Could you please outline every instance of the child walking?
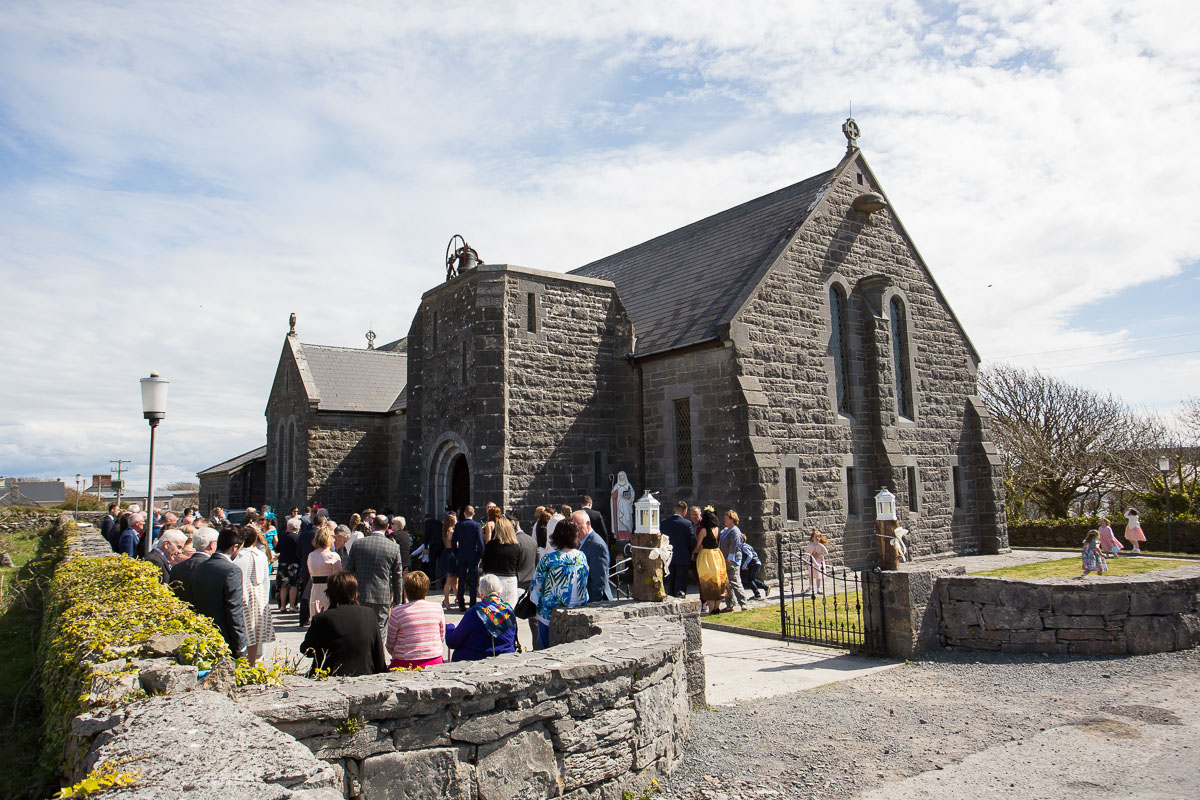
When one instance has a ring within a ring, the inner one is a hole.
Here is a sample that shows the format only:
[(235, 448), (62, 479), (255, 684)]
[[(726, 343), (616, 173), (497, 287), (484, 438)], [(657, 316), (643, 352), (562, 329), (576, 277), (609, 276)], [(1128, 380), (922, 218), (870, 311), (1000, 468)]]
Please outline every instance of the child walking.
[(1102, 550), (1110, 557), (1117, 558), (1122, 546), (1115, 536), (1109, 519), (1105, 517), (1101, 517), (1099, 521), (1101, 526), (1098, 528), (1099, 538), (1099, 543)]
[(1108, 570), (1104, 555), (1099, 546), (1099, 532), (1093, 529), (1089, 531), (1083, 544), (1082, 559), (1083, 573), (1079, 576), (1080, 580), (1093, 571), (1099, 576)]
[(810, 565), (810, 591), (814, 596), (818, 594), (825, 595), (823, 570), (825, 558), (828, 554), (826, 546), (828, 539), (818, 530), (814, 529), (810, 535), (810, 543), (807, 548), (806, 555)]
[(1125, 537), (1132, 545), (1132, 553), (1141, 553), (1141, 543), (1146, 541), (1146, 537), (1141, 527), (1139, 516), (1137, 509), (1131, 507), (1125, 514), (1127, 521), (1127, 525), (1125, 531)]

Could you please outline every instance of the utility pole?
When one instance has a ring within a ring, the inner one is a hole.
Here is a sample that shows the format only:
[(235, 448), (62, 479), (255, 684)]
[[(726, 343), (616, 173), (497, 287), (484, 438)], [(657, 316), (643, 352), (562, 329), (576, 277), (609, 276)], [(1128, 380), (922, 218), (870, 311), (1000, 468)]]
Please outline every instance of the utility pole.
[(118, 484), (116, 501), (118, 505), (118, 511), (120, 506), (123, 483), (121, 477), (125, 465), (132, 462), (129, 460), (119, 460), (110, 460), (110, 464), (116, 464), (115, 468), (117, 475)]

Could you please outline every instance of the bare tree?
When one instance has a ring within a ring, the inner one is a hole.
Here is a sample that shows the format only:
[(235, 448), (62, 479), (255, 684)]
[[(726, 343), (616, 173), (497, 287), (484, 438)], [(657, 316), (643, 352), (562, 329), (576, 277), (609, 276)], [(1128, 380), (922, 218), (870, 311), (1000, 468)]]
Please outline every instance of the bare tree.
[(1179, 414), (1179, 426), (1185, 439), (1185, 444), (1191, 446), (1200, 445), (1200, 396), (1186, 399)]
[(1010, 506), (1030, 501), (1051, 517), (1067, 517), (1073, 503), (1091, 496), (1097, 499), (1109, 490), (1143, 488), (1152, 481), (1156, 473), (1155, 459), (1164, 439), (1164, 427), (1157, 418), (1136, 413), (1117, 397), (1088, 390), (1035, 371), (1000, 363), (980, 373), (980, 395), (993, 418), (993, 433), (1006, 465), (1006, 480), (1011, 494)]

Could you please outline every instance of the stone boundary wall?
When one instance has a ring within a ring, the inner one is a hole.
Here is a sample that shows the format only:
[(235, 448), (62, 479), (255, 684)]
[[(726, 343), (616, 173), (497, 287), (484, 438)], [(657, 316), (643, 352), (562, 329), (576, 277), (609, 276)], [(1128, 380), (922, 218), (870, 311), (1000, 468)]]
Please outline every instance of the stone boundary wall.
[[(1009, 524), (1010, 545), (1014, 547), (1066, 547), (1079, 549), (1090, 526), (1027, 524)], [(1172, 522), (1170, 541), (1174, 552), (1200, 554), (1200, 524), (1187, 522)], [(1148, 540), (1144, 546), (1150, 549), (1166, 551), (1168, 546), (1167, 526), (1165, 522), (1143, 522), (1142, 526)], [(1128, 551), (1128, 543), (1124, 537), (1124, 520), (1113, 519), (1114, 532)]]
[[(136, 785), (110, 793), (115, 797), (290, 798), (294, 800), (462, 798), (567, 797), (576, 800), (611, 800), (627, 790), (639, 793), (674, 769), (687, 731), (690, 705), (705, 705), (698, 602), (670, 601), (660, 604), (613, 603), (556, 613), (551, 628), (552, 649), (439, 666), (423, 672), (405, 672), (321, 681), (287, 676), (284, 686), (232, 689), (232, 697), (197, 687), (194, 668), (167, 665), (168, 658), (135, 660), (140, 672), (125, 675), (128, 690), (166, 691), (165, 695), (76, 717), (72, 727), (77, 746), (86, 753), (81, 769), (126, 761), (143, 775)], [(67, 558), (112, 554), (94, 528), (80, 527), (70, 541)]]
[[(65, 512), (59, 509), (37, 509), (21, 507), (6, 507), (0, 514), (0, 532), (9, 532), (50, 527), (56, 523), (61, 515), (66, 513), (70, 519), (75, 517), (74, 512)], [(105, 512), (95, 512), (81, 511), (78, 516), (79, 521), (98, 525)]]
[(940, 605), (940, 637), (943, 645), (995, 651), (1030, 653), (1061, 653), (1106, 655), (1139, 654), (1186, 649), (1200, 645), (1200, 564), (1175, 569), (1114, 578), (1062, 579), (1041, 578), (1020, 580), (1000, 578), (943, 576), (937, 579), (936, 587)]
[(292, 679), (284, 688), (256, 688), (239, 691), (239, 705), (299, 741), (343, 775), (345, 797), (368, 799), (468, 798), (482, 800), (522, 797), (610, 800), (627, 790), (638, 792), (671, 772), (680, 758), (689, 715), (688, 636), (679, 616), (699, 617), (695, 602), (663, 605), (680, 616), (642, 615), (640, 605), (627, 610), (618, 605), (561, 613), (553, 622), (552, 637), (587, 636), (541, 651), (445, 665), (427, 670), (326, 681)]

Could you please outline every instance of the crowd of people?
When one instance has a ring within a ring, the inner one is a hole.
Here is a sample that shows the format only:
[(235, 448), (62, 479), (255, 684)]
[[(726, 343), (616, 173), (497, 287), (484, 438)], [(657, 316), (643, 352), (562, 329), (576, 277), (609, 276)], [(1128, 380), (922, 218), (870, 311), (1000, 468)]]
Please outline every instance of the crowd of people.
[[(338, 525), (321, 506), (293, 508), (278, 517), (269, 506), (237, 511), (235, 525), (219, 507), (202, 516), (194, 506), (181, 513), (157, 509), (150, 517), (135, 505), (123, 511), (113, 503), (101, 523), (101, 533), (116, 552), (154, 563), (161, 581), (197, 611), (211, 618), (235, 656), (255, 663), (275, 637), (275, 615), (296, 613), (297, 624), (307, 629), (300, 652), (313, 658), (313, 670), (346, 676), (441, 664), (447, 647), (452, 661), (475, 660), (519, 650), (518, 621), (527, 619), (534, 650), (549, 646), (549, 623), (554, 611), (612, 599), (610, 540), (606, 523), (585, 495), (580, 508), (542, 506), (535, 510), (530, 531), (492, 502), (478, 520), (473, 506), (447, 511), (440, 520), (429, 514), (414, 538), (402, 516), (366, 509)], [(761, 562), (738, 528), (738, 513), (728, 510), (721, 528), (712, 509), (691, 508), (682, 502), (660, 528), (672, 545), (670, 595), (684, 597), (693, 571), (709, 613), (719, 613), (721, 601), (745, 608), (747, 586), (755, 599), (766, 596), (767, 586), (756, 578)], [(446, 612), (456, 608), (463, 616), (457, 624), (446, 621)]]

